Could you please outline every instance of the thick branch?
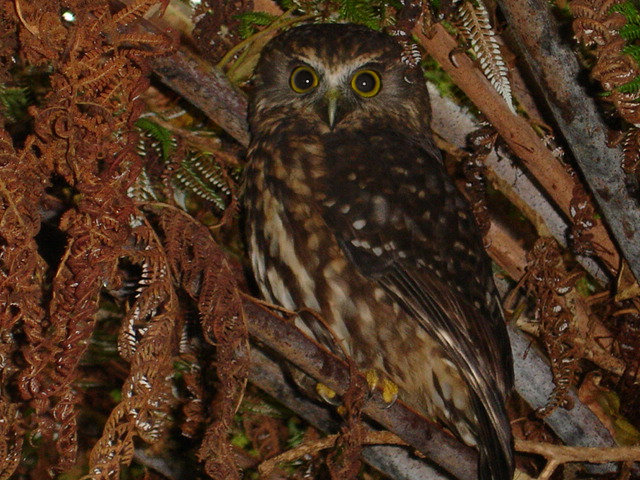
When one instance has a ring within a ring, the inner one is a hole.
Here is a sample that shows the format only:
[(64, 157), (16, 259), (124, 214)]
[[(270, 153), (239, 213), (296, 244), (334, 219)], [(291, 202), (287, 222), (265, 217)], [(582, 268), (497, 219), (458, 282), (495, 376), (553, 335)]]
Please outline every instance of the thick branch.
[(247, 146), (249, 141), (248, 126), (246, 120), (246, 113), (247, 105), (246, 98), (231, 85), (224, 74), (212, 67), (206, 66), (197, 58), (184, 49), (180, 49), (170, 56), (153, 58), (151, 64), (153, 69), (164, 83), (194, 105), (214, 121), (242, 145)]

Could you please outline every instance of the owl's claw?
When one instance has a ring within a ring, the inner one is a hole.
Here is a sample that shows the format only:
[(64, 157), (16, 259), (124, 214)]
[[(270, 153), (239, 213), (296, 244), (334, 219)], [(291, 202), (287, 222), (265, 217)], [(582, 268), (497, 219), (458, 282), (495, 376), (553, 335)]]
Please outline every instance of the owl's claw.
[(336, 392), (329, 387), (324, 384), (319, 382), (315, 385), (316, 392), (324, 402), (335, 406), (340, 404), (340, 401)]
[(371, 391), (375, 390), (378, 384), (379, 380), (379, 375), (376, 369), (368, 369), (365, 374), (365, 377), (368, 385)]
[(385, 408), (390, 408), (394, 404), (398, 397), (399, 388), (396, 384), (389, 380), (385, 378), (382, 385), (382, 398), (386, 404)]
[[(381, 393), (383, 401), (387, 404), (384, 408), (389, 408), (394, 404), (398, 397), (398, 393), (399, 389), (397, 385), (385, 377), (382, 380), (380, 385), (382, 393)], [(365, 372), (365, 377), (371, 391), (373, 392), (378, 386), (380, 382), (380, 376), (376, 369), (370, 369)]]

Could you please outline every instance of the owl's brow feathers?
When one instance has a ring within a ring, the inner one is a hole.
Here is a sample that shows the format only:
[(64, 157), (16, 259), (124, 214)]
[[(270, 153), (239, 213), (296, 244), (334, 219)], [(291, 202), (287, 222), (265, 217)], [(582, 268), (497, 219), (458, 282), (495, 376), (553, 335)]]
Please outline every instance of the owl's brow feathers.
[[(327, 34), (320, 38), (317, 34), (317, 25), (311, 24), (296, 28), (296, 34), (290, 34), (291, 30), (280, 35), (269, 44), (262, 53), (262, 57), (268, 57), (274, 52), (288, 51), (294, 59), (312, 66), (318, 70), (322, 67), (326, 74), (336, 77), (344, 76), (353, 66), (374, 63), (379, 66), (392, 64), (401, 54), (401, 47), (386, 35), (366, 28), (354, 25), (350, 32), (345, 33), (343, 24), (324, 24), (323, 28)], [(344, 64), (347, 58), (348, 66)]]

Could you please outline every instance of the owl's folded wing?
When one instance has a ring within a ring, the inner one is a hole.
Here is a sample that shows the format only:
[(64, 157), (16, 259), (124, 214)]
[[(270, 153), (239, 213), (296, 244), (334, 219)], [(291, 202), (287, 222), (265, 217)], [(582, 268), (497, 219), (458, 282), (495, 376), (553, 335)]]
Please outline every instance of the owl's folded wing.
[[(406, 162), (402, 168), (385, 165), (389, 172), (386, 176), (375, 173), (376, 183), (367, 180), (360, 167), (354, 181), (332, 185), (323, 215), (345, 254), (364, 276), (376, 281), (430, 336), (438, 341), (446, 355), (457, 367), (469, 387), (473, 412), (466, 415), (476, 425), (481, 461), (487, 467), (480, 470), (491, 473), (493, 479), (505, 479), (513, 469), (511, 429), (504, 408), (504, 398), (511, 388), (513, 379), (511, 355), (506, 330), (495, 300), (495, 287), (491, 278), (490, 263), (482, 249), (480, 236), (472, 222), (470, 210), (440, 166), (423, 150), (416, 148), (415, 153), (424, 155), (419, 170), (412, 171)], [(371, 153), (379, 160), (389, 147), (388, 143)], [(396, 192), (409, 191), (413, 185), (417, 195), (408, 195)], [(428, 193), (420, 198), (419, 192), (426, 189)], [(396, 171), (400, 178), (393, 178)]]

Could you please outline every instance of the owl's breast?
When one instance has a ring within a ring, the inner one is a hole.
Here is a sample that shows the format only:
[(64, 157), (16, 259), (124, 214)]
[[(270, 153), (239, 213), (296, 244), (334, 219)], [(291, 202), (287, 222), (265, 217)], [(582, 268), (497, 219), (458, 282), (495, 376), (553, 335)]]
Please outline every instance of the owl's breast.
[(306, 143), (297, 149), (289, 145), (284, 149), (274, 150), (272, 145), (268, 151), (258, 145), (250, 151), (250, 166), (247, 173), (245, 198), (248, 248), (254, 273), (262, 294), (271, 301), (291, 310), (311, 309), (321, 315), (327, 327), (310, 315), (302, 315), (300, 326), (319, 341), (338, 351), (342, 348), (365, 364), (377, 355), (375, 344), (379, 331), (376, 322), (383, 317), (391, 325), (398, 312), (398, 307), (394, 306), (382, 289), (361, 274), (349, 260), (322, 215), (324, 194), (327, 183), (320, 145), (312, 143)]

